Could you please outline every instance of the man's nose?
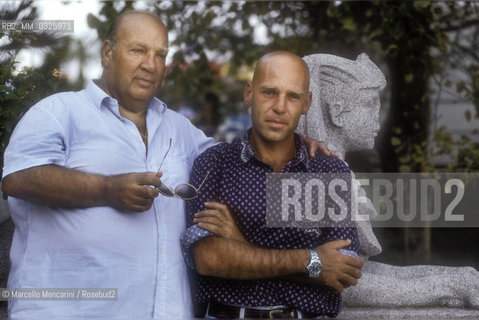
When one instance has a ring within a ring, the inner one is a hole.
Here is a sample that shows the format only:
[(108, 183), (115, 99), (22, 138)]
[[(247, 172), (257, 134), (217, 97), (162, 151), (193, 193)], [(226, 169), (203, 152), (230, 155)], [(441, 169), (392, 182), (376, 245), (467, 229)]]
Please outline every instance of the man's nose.
[(277, 98), (275, 101), (273, 106), (273, 110), (277, 113), (284, 113), (286, 110), (286, 96), (280, 95), (279, 94)]
[(145, 69), (151, 72), (154, 72), (158, 66), (157, 63), (157, 62), (155, 59), (155, 54), (151, 53), (147, 53), (149, 54), (146, 54), (142, 62), (141, 66)]

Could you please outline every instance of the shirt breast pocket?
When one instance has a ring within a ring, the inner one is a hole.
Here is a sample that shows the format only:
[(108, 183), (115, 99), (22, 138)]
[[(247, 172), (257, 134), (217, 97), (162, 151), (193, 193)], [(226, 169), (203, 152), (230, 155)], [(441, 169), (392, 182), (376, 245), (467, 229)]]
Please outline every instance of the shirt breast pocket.
[(187, 157), (179, 154), (172, 154), (168, 155), (163, 166), (161, 170), (163, 174), (161, 178), (163, 183), (169, 187), (174, 190), (177, 185), (184, 183), (189, 183), (189, 173), (188, 168)]

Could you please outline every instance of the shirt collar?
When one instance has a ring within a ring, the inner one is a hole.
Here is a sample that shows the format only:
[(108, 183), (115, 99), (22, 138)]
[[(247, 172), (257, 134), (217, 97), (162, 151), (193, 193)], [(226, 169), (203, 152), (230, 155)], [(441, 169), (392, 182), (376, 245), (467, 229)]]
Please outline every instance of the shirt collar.
[[(109, 107), (114, 106), (118, 106), (117, 100), (109, 96), (104, 90), (100, 88), (94, 80), (90, 80), (85, 88), (87, 96), (91, 99), (94, 105), (99, 109), (100, 109), (102, 105), (109, 106)], [(148, 109), (156, 110), (160, 113), (164, 112), (167, 108), (165, 103), (164, 103), (158, 98), (154, 97), (148, 105)]]
[[(307, 147), (303, 142), (300, 136), (295, 133), (294, 138), (296, 149), (296, 153), (294, 157), (290, 163), (293, 167), (297, 165), (302, 164), (309, 170), (309, 159)], [(250, 158), (254, 158), (260, 161), (255, 154), (250, 142), (249, 138), (251, 134), (252, 129), (251, 128), (240, 138), (239, 142), (241, 146), (240, 158), (243, 163), (246, 163), (252, 159)]]
[(107, 93), (100, 88), (93, 80), (90, 80), (85, 88), (86, 94), (92, 101), (95, 107), (100, 108), (102, 104), (105, 99), (110, 99), (114, 100), (113, 98), (109, 97)]

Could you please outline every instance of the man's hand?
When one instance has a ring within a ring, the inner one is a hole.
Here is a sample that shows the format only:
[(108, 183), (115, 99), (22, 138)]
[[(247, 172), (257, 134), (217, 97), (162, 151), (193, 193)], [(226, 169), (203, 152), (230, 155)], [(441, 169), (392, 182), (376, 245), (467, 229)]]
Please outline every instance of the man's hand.
[(159, 190), (153, 187), (161, 186), (161, 173), (156, 173), (149, 172), (147, 173), (132, 173), (110, 176), (106, 178), (105, 195), (109, 205), (123, 211), (131, 211), (142, 212), (151, 208), (154, 200), (159, 194)]
[(193, 222), (198, 224), (199, 227), (212, 233), (219, 237), (235, 240), (248, 243), (238, 228), (228, 207), (227, 206), (217, 202), (208, 202), (204, 204), (207, 209), (195, 214)]
[(309, 138), (305, 135), (301, 135), (302, 139), (309, 147), (309, 152), (311, 157), (314, 157), (317, 151), (319, 150), (326, 156), (331, 156), (338, 157), (340, 156), (336, 153), (329, 150), (325, 143), (321, 141), (317, 141)]
[(42, 205), (72, 208), (80, 208), (102, 206), (111, 206), (124, 211), (144, 211), (149, 209), (158, 193), (156, 187), (161, 184), (161, 174), (151, 173), (132, 173), (108, 176), (87, 173), (55, 165), (42, 165), (15, 172), (6, 176), (2, 182), (3, 192), (7, 195)]
[(320, 261), (321, 259), (322, 269), (319, 279), (321, 283), (334, 289), (339, 292), (342, 292), (345, 288), (356, 285), (357, 281), (361, 276), (361, 269), (363, 265), (361, 259), (352, 257), (338, 252), (339, 249), (348, 247), (351, 243), (351, 240), (336, 240), (324, 244), (316, 248)]

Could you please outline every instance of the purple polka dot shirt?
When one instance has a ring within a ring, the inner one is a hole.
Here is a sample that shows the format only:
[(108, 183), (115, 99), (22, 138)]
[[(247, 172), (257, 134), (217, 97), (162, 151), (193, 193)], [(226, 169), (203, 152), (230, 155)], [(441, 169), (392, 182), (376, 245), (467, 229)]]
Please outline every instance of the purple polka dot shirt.
[[(195, 243), (212, 234), (192, 223), (194, 214), (204, 209), (204, 202), (216, 201), (225, 204), (229, 207), (240, 230), (249, 242), (260, 247), (282, 249), (313, 248), (330, 241), (341, 239), (353, 239), (349, 249), (359, 253), (359, 245), (356, 229), (348, 227), (334, 228), (315, 228), (315, 230), (300, 228), (269, 228), (265, 226), (266, 196), (266, 174), (273, 172), (273, 168), (257, 159), (248, 140), (248, 135), (229, 144), (223, 143), (210, 148), (197, 158), (191, 173), (191, 183), (196, 186), (200, 185), (209, 170), (210, 174), (201, 188), (197, 198), (186, 202), (187, 229), (183, 235), (181, 242), (184, 258), (189, 267), (194, 268), (192, 249)], [(319, 313), (333, 317), (339, 313), (341, 306), (341, 294), (327, 287), (312, 287), (281, 279), (249, 280), (234, 280), (199, 276), (195, 298), (200, 303), (205, 303), (211, 300), (224, 304), (251, 307), (284, 305), (296, 308), (304, 312)], [(348, 166), (338, 158), (322, 156), (318, 153), (315, 158), (310, 158), (306, 148), (297, 134), (295, 140), (297, 153), (294, 158), (280, 172), (350, 172)]]

